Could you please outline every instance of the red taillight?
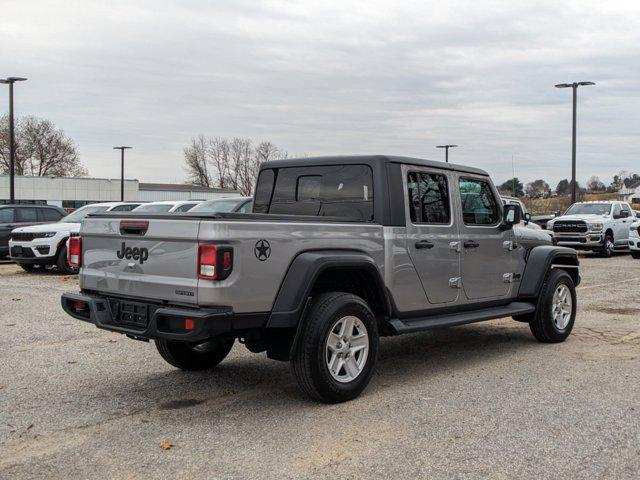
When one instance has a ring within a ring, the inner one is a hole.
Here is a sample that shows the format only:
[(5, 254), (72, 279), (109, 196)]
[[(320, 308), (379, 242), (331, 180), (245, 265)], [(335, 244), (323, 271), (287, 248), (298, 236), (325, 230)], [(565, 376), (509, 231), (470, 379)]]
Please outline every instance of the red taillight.
[(189, 318), (185, 319), (185, 330), (189, 331), (194, 330), (195, 326), (195, 321), (192, 319)]
[(200, 244), (198, 252), (198, 278), (210, 280), (225, 280), (230, 274), (233, 267), (233, 249), (228, 246), (209, 244)]
[(76, 268), (80, 268), (82, 259), (82, 242), (81, 237), (71, 237), (68, 242), (67, 249), (67, 258), (69, 266)]

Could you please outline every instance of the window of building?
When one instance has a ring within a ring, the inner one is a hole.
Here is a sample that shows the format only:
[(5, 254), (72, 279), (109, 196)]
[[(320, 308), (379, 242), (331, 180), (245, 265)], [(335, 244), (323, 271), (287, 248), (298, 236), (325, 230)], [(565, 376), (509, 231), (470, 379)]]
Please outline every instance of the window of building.
[(445, 174), (436, 174), (424, 172), (409, 172), (407, 179), (410, 215), (412, 223), (447, 224), (450, 222), (450, 206), (448, 186), (447, 180)]
[(460, 179), (459, 186), (462, 204), (463, 220), (466, 225), (491, 225), (496, 224), (499, 220), (499, 211), (498, 204), (489, 183), (481, 180), (471, 179)]

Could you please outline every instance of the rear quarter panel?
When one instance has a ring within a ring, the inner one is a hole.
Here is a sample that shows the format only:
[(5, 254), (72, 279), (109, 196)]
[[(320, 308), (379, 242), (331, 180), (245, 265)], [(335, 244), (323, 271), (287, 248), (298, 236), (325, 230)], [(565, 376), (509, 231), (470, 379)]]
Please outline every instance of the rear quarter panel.
[[(302, 252), (329, 248), (362, 251), (372, 257), (383, 275), (384, 271), (384, 250), (383, 227), (379, 225), (351, 223), (242, 221), (209, 221), (203, 220), (200, 225), (199, 239), (200, 243), (224, 243), (234, 247), (234, 264), (233, 271), (229, 278), (223, 281), (200, 280), (198, 286), (198, 302), (201, 306), (224, 305), (232, 306), (237, 313), (250, 313), (270, 311), (284, 277), (293, 259)], [(270, 248), (268, 258), (262, 260), (257, 257), (256, 245), (263, 240), (267, 242)]]

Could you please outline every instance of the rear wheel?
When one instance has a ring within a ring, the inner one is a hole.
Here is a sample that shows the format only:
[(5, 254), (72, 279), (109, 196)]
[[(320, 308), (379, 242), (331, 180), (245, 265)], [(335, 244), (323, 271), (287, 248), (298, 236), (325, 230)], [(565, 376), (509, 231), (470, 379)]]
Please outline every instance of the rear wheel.
[(365, 301), (359, 297), (349, 293), (329, 292), (320, 295), (314, 299), (304, 320), (300, 337), (291, 358), (291, 370), (302, 392), (312, 398), (329, 403), (336, 403), (350, 400), (358, 396), (368, 384), (373, 373), (377, 355), (379, 339), (376, 319)]
[(541, 342), (550, 343), (556, 343), (564, 341), (570, 334), (574, 324), (576, 313), (577, 301), (574, 282), (568, 273), (559, 269), (554, 269), (549, 273), (542, 290), (538, 304), (538, 308), (529, 324), (534, 337)]
[(68, 263), (67, 254), (67, 247), (65, 244), (60, 250), (58, 257), (56, 261), (56, 264), (58, 271), (64, 274), (74, 274), (78, 273), (78, 269), (70, 266)]
[(600, 250), (600, 254), (602, 257), (609, 258), (613, 255), (614, 251), (614, 240), (611, 234), (606, 234), (602, 248)]
[(155, 342), (156, 347), (163, 359), (173, 366), (183, 370), (193, 371), (211, 369), (218, 365), (229, 353), (234, 343), (234, 339), (213, 339), (197, 343), (160, 339), (156, 339)]

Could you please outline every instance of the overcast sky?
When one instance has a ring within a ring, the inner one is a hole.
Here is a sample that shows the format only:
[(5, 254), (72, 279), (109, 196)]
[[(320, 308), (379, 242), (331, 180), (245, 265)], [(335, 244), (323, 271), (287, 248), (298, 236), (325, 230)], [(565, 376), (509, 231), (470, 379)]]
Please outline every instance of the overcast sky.
[[(450, 153), (453, 161), (485, 168), (500, 182), (511, 176), (511, 156), (515, 155), (516, 175), (526, 181), (543, 177), (553, 185), (570, 174), (571, 90), (554, 89), (555, 83), (588, 80), (598, 84), (578, 91), (578, 178), (581, 183), (594, 173), (607, 182), (620, 169), (640, 171), (640, 2), (636, 1), (436, 1), (261, 1), (257, 0), (171, 1), (72, 1), (0, 0), (0, 76), (25, 76), (30, 79), (16, 87), (16, 112), (51, 119), (76, 141), (83, 162), (93, 176), (119, 178), (119, 159), (113, 145), (130, 145), (126, 176), (144, 181), (183, 182), (183, 149), (193, 135), (240, 136), (272, 141), (291, 154), (385, 153), (443, 159), (444, 151), (433, 148), (440, 143), (460, 144)], [(0, 97), (0, 113), (8, 110), (6, 90)]]

